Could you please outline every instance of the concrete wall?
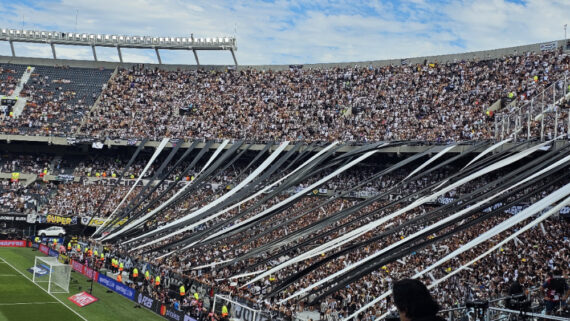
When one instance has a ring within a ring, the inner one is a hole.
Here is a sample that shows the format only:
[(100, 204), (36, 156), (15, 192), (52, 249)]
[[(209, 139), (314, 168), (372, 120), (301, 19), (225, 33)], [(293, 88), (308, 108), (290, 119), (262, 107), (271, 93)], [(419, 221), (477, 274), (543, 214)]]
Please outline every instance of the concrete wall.
[[(81, 143), (73, 144), (69, 143), (67, 139), (63, 137), (10, 135), (0, 134), (0, 143), (13, 144), (16, 146), (25, 146), (26, 143), (32, 143), (39, 144), (36, 148), (38, 152), (47, 152), (42, 147), (42, 145), (52, 149), (57, 148), (54, 152), (62, 152), (68, 148), (75, 147), (77, 151), (70, 150), (71, 153), (81, 154), (91, 150), (91, 143)], [(434, 147), (435, 145), (427, 143), (421, 144), (413, 143), (390, 147), (383, 148), (378, 152), (388, 154), (417, 153), (425, 151)], [(123, 148), (129, 145), (126, 140), (104, 140), (105, 148)], [(460, 143), (449, 153), (460, 153), (470, 148), (472, 143)], [(337, 150), (338, 153), (344, 153), (352, 151), (359, 147), (355, 145), (347, 144)], [(144, 146), (150, 148), (155, 148), (161, 143), (158, 141), (148, 141)], [(265, 145), (260, 143), (251, 146), (249, 150), (256, 151), (263, 149)], [(181, 144), (181, 148), (189, 148), (192, 142), (191, 140), (186, 140)], [(564, 140), (556, 141), (557, 146), (566, 146), (570, 141)], [(438, 152), (444, 149), (447, 145), (441, 144), (434, 149), (434, 152)], [(311, 149), (315, 152), (321, 151), (323, 147), (316, 146)], [(503, 148), (510, 148), (517, 143), (506, 143)], [(195, 147), (198, 149), (204, 148), (206, 143), (200, 143)], [(215, 143), (209, 148), (213, 150), (218, 148), (219, 143)], [(487, 147), (482, 147), (474, 151), (476, 153), (481, 152)], [(271, 147), (271, 150), (278, 148), (278, 142)], [(301, 147), (300, 151), (305, 151), (309, 145)], [(165, 148), (173, 148), (172, 144), (168, 143)], [(224, 149), (228, 149), (233, 145), (230, 142)], [(18, 152), (18, 148), (14, 147), (12, 152)], [(292, 144), (285, 149), (289, 150), (293, 148)], [(533, 142), (530, 144), (537, 144), (541, 142)]]

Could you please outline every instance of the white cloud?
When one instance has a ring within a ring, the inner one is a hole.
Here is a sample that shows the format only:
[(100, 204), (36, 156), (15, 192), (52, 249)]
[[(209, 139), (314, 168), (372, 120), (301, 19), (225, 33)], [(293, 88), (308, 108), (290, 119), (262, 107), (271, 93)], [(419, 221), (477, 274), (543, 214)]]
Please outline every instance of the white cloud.
[[(0, 7), (4, 7), (6, 22), (10, 27), (20, 27), (22, 13), (26, 16), (27, 26), (43, 29), (47, 28), (74, 32), (76, 9), (78, 13), (78, 32), (165, 36), (217, 36), (232, 35), (237, 24), (238, 51), (237, 56), (240, 64), (307, 63), (372, 60), (452, 53), (461, 51), (489, 49), (559, 39), (563, 34), (562, 25), (570, 20), (570, 2), (561, 0), (550, 1), (530, 0), (524, 5), (498, 0), (457, 1), (441, 4), (419, 0), (403, 0), (398, 4), (382, 1), (325, 1), (277, 0), (273, 3), (258, 0), (217, 2), (201, 0), (190, 3), (176, 0), (151, 1), (147, 0), (100, 1), (78, 0), (63, 0), (59, 3), (37, 1), (32, 8), (23, 4), (0, 3)], [(165, 63), (194, 63), (191, 55), (165, 53), (161, 54)], [(230, 52), (217, 55), (205, 54), (203, 63), (231, 63)], [(129, 52), (125, 59), (135, 58), (145, 62), (156, 62), (153, 52)], [(90, 50), (72, 49), (61, 53), (79, 59), (90, 55)], [(119, 59), (113, 55), (100, 55), (112, 59)]]

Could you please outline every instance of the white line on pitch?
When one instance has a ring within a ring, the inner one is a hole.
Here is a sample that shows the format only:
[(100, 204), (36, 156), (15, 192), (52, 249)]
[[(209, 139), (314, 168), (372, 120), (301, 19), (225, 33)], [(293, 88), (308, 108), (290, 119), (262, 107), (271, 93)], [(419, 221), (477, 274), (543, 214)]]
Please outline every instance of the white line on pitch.
[(32, 279), (31, 279), (16, 268), (5, 260), (3, 257), (0, 257), (0, 260), (7, 264), (14, 270), (23, 276), (31, 282), (40, 288), (49, 295), (51, 296), (58, 301), (64, 306), (85, 321), (89, 321), (87, 319), (67, 305), (51, 293), (50, 293), (44, 289), (38, 284), (33, 282)]
[(0, 306), (4, 306), (19, 305), (31, 305), (48, 304), (59, 304), (59, 302), (55, 302), (56, 301), (52, 302), (32, 302), (14, 303), (0, 303)]

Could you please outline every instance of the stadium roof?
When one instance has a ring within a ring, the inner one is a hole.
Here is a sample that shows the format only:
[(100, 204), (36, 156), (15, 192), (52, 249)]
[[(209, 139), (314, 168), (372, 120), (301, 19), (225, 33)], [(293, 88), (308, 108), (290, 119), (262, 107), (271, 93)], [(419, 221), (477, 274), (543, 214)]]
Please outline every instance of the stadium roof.
[(193, 51), (196, 62), (199, 66), (199, 61), (196, 50), (229, 50), (232, 54), (234, 62), (237, 66), (237, 61), (234, 53), (237, 49), (237, 40), (233, 37), (196, 38), (192, 35), (189, 37), (162, 37), (96, 34), (92, 34), (68, 32), (11, 29), (4, 28), (0, 30), (0, 40), (10, 42), (12, 56), (16, 58), (16, 54), (13, 44), (15, 42), (20, 42), (46, 44), (51, 45), (53, 58), (57, 59), (55, 44), (67, 45), (88, 46), (92, 47), (93, 57), (97, 62), (96, 47), (116, 47), (118, 52), (120, 62), (123, 62), (121, 48), (150, 49), (154, 49), (160, 65), (162, 63), (158, 49), (175, 50), (186, 50)]

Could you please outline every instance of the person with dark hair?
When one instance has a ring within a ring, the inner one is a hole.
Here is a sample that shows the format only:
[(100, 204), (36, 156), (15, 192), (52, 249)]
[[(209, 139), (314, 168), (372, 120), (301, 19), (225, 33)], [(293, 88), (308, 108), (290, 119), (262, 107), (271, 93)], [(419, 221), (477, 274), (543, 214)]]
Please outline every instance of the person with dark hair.
[(546, 314), (549, 315), (553, 314), (557, 309), (562, 307), (563, 303), (568, 297), (568, 286), (565, 280), (560, 276), (562, 275), (561, 271), (556, 270), (554, 273), (550, 272), (547, 273), (547, 279), (542, 286), (543, 290), (545, 291), (545, 295), (544, 302), (545, 302)]
[(521, 301), (525, 299), (524, 296), (524, 290), (522, 285), (523, 279), (522, 275), (519, 274), (514, 280), (512, 284), (510, 285), (508, 295), (509, 293), (509, 297), (506, 301), (506, 304), (507, 308), (513, 308), (515, 307), (513, 303), (517, 301)]
[(413, 279), (403, 279), (394, 283), (393, 288), (393, 296), (394, 302), (399, 312), (401, 321), (443, 321), (444, 319), (436, 315), (439, 310), (439, 305), (433, 298), (425, 285), (421, 281)]

